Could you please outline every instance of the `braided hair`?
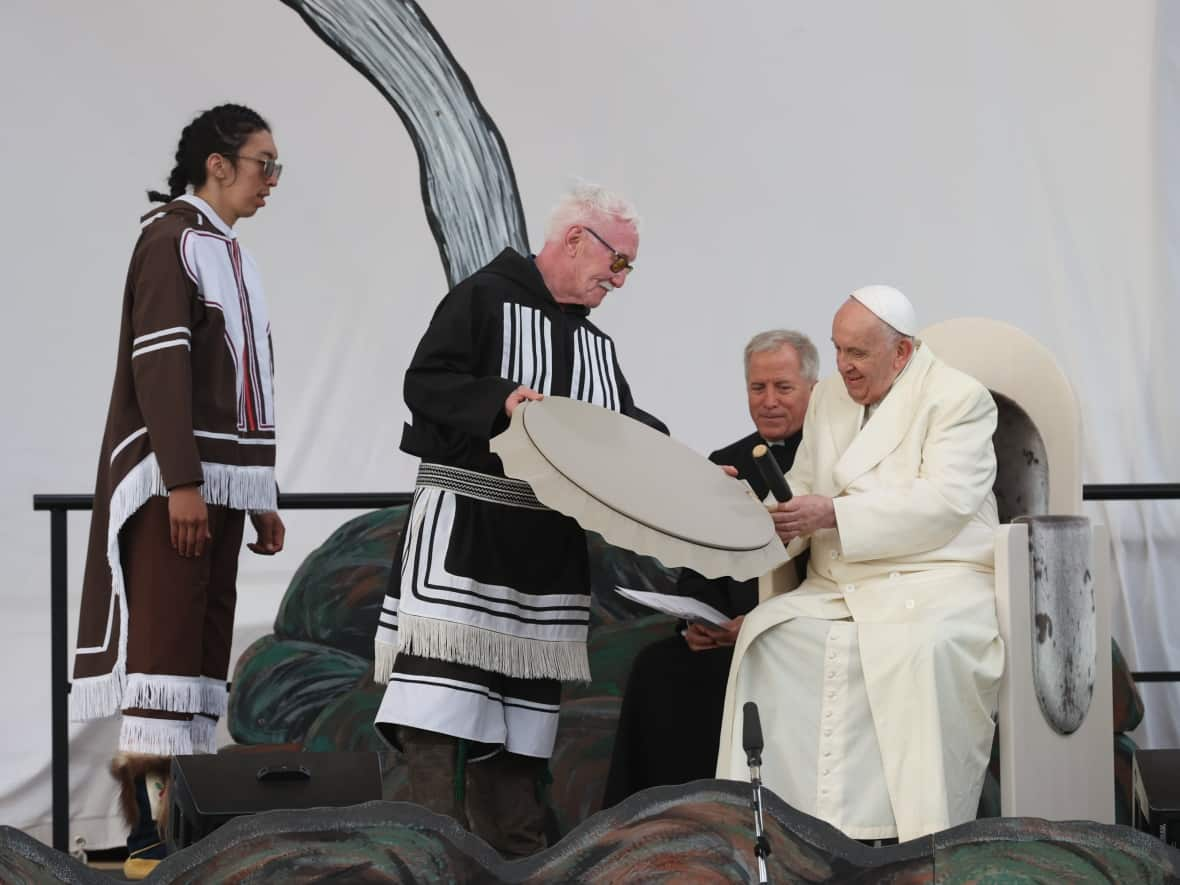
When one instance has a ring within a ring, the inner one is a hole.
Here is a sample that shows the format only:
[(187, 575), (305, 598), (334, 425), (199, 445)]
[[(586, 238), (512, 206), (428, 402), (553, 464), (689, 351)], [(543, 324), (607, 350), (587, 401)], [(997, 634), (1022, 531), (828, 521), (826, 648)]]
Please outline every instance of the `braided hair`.
[(205, 182), (207, 173), (205, 163), (210, 154), (232, 155), (238, 151), (252, 133), (262, 130), (270, 131), (270, 127), (260, 115), (248, 107), (235, 104), (223, 104), (201, 113), (183, 129), (175, 156), (175, 165), (167, 180), (168, 193), (150, 190), (146, 193), (152, 202), (169, 202), (184, 194), (189, 185), (199, 189)]

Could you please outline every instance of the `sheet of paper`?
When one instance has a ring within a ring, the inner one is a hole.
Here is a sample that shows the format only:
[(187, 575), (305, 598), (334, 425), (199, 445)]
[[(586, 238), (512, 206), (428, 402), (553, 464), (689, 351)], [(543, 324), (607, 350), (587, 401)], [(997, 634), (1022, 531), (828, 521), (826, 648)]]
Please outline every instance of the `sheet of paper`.
[(731, 620), (728, 616), (711, 606), (691, 597), (665, 594), (649, 591), (637, 590), (616, 586), (617, 592), (625, 598), (657, 611), (693, 622), (699, 622), (719, 627)]

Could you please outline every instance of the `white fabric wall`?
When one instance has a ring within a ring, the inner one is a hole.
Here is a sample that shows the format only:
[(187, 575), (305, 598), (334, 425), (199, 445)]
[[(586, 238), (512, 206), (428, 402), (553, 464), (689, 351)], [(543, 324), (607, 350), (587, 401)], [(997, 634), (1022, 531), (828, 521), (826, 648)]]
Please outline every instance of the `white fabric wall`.
[[(813, 336), (830, 371), (829, 319), (845, 292), (868, 282), (890, 282), (911, 294), (923, 324), (970, 313), (1020, 325), (1055, 351), (1084, 403), (1088, 482), (1180, 481), (1180, 419), (1168, 351), (1180, 335), (1180, 13), (1163, 0), (1004, 2), (929, 0), (790, 2), (423, 2), (508, 144), (535, 246), (554, 198), (574, 175), (601, 181), (630, 194), (645, 217), (636, 274), (595, 316), (614, 336), (640, 405), (665, 419), (678, 437), (704, 452), (747, 432), (739, 349), (755, 330), (792, 325)], [(8, 0), (0, 14), (0, 151), (7, 199), (0, 220), (8, 336), (0, 355), (7, 450), (0, 473), (0, 540), (9, 582), (0, 601), (1, 698), (9, 721), (0, 754), (0, 821), (50, 838), (48, 516), (31, 512), (33, 493), (90, 491), (110, 385), (123, 279), (146, 189), (163, 185), (180, 129), (194, 112), (226, 99), (250, 103), (270, 119), (288, 172), (267, 210), (238, 228), (268, 281), (279, 374), (280, 481), (285, 491), (408, 490), (414, 463), (399, 452), (402, 371), (445, 282), (425, 221), (412, 145), (391, 107), (278, 0), (43, 4)], [(1113, 503), (1090, 511), (1112, 527), (1121, 586), (1115, 632), (1137, 668), (1180, 668), (1175, 630), (1180, 504)], [(244, 553), (236, 651), (267, 631), (284, 587), (302, 557), (350, 513), (289, 514), (288, 552), (270, 561)], [(105, 765), (116, 731), (103, 723), (72, 731), (73, 832), (92, 847), (122, 842)], [(1149, 722), (1135, 737), (1145, 745), (1178, 745), (1178, 690), (1146, 686)], [(87, 516), (70, 517), (72, 608), (76, 608)]]

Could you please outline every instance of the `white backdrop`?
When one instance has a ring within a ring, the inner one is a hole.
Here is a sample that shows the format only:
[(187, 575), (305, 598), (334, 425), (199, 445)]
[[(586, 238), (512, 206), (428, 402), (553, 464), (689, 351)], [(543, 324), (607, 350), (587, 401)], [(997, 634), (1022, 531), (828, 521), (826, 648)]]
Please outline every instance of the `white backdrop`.
[[(969, 0), (649, 2), (423, 2), (507, 142), (535, 247), (554, 198), (577, 175), (627, 192), (645, 217), (637, 272), (594, 318), (613, 335), (640, 405), (665, 419), (679, 438), (706, 452), (747, 432), (739, 351), (751, 333), (770, 326), (796, 326), (817, 340), (828, 372), (830, 316), (846, 292), (868, 282), (889, 282), (910, 293), (924, 325), (955, 315), (986, 315), (1021, 326), (1056, 352), (1084, 403), (1088, 482), (1180, 481), (1180, 412), (1168, 356), (1180, 334), (1180, 18), (1165, 0), (973, 3)], [(278, 0), (90, 3), (7, 0), (0, 14), (0, 153), (7, 197), (0, 223), (9, 336), (0, 354), (7, 454), (0, 472), (0, 544), (9, 577), (0, 606), (1, 699), (9, 722), (0, 752), (0, 821), (49, 839), (49, 723), (48, 517), (30, 510), (34, 492), (90, 492), (111, 379), (124, 274), (148, 187), (163, 186), (180, 129), (195, 112), (226, 99), (252, 104), (271, 121), (287, 172), (267, 210), (238, 228), (268, 281), (279, 375), (280, 481), (286, 491), (409, 490), (414, 463), (398, 452), (401, 374), (445, 282), (425, 221), (412, 145), (391, 107)], [(1170, 627), (1180, 608), (1168, 582), (1180, 566), (1180, 504), (1113, 503), (1090, 511), (1113, 528), (1122, 590), (1115, 614), (1116, 632), (1135, 667), (1180, 669), (1180, 645)], [(236, 652), (268, 629), (285, 584), (303, 556), (349, 514), (290, 514), (288, 551), (272, 561), (244, 555)], [(72, 732), (73, 832), (92, 846), (121, 842), (105, 765), (114, 729), (94, 724)], [(1147, 686), (1148, 724), (1135, 735), (1142, 745), (1180, 745), (1180, 692)], [(71, 516), (71, 609), (75, 608), (87, 517)]]

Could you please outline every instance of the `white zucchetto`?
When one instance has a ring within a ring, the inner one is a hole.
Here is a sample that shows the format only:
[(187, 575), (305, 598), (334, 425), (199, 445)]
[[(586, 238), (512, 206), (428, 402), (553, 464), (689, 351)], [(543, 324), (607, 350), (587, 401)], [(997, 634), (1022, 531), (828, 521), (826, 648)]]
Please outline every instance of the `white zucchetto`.
[(863, 305), (875, 315), (901, 334), (912, 337), (917, 334), (918, 328), (916, 313), (912, 304), (902, 292), (895, 288), (884, 285), (871, 285), (856, 290), (849, 296)]

